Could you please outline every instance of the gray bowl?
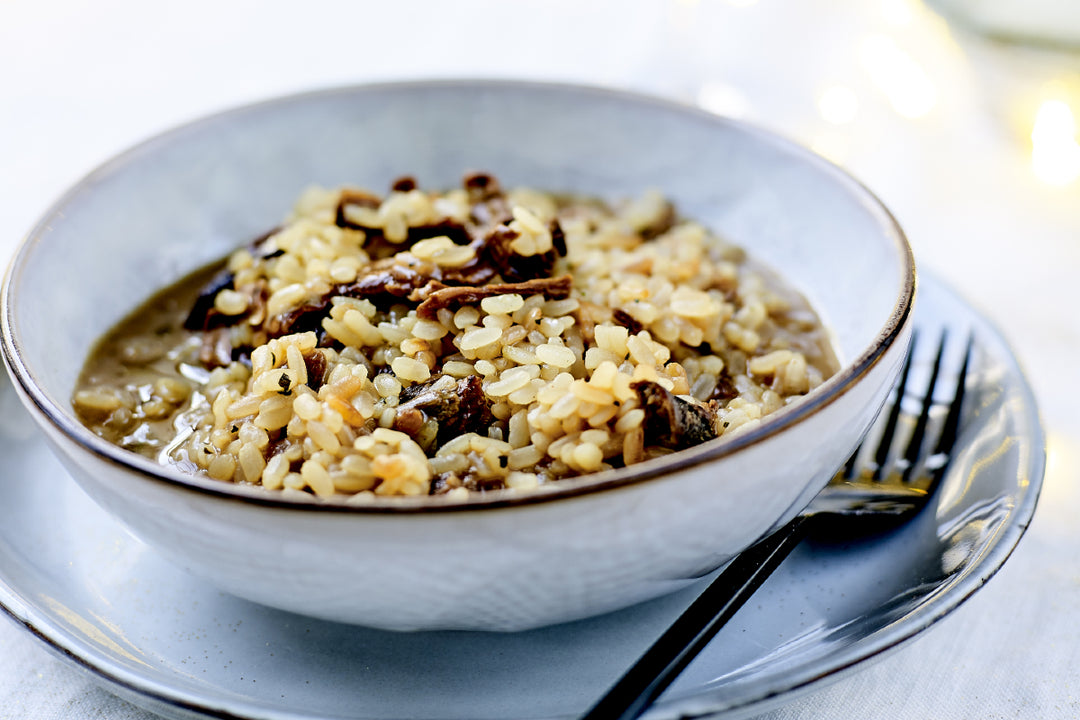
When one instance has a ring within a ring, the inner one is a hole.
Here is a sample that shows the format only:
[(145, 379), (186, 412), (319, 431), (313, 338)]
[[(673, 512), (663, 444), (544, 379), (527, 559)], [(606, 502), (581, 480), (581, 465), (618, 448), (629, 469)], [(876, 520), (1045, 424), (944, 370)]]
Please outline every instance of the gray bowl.
[[(827, 481), (868, 428), (898, 372), (910, 338), (915, 266), (896, 221), (868, 191), (839, 169), (798, 146), (753, 127), (659, 100), (600, 89), (505, 81), (460, 81), (371, 85), (298, 95), (233, 110), (180, 127), (133, 148), (92, 173), (52, 207), (21, 246), (5, 279), (2, 300), (3, 355), (20, 395), (72, 475), (95, 500), (163, 555), (235, 594), (269, 605), (324, 618), (394, 629), (522, 629), (598, 614), (674, 590), (715, 568), (800, 511)], [(452, 186), (468, 168), (491, 170), (509, 187), (518, 184), (615, 198), (659, 186), (686, 215), (702, 221), (776, 269), (811, 301), (831, 331), (843, 368), (805, 399), (767, 418), (755, 429), (640, 465), (556, 483), (539, 493), (494, 493), (454, 504), (436, 498), (382, 499), (361, 507), (330, 501), (295, 501), (264, 490), (183, 475), (99, 440), (76, 420), (69, 401), (80, 367), (97, 338), (151, 293), (263, 232), (275, 223), (307, 184), (380, 186), (407, 172), (429, 187)]]

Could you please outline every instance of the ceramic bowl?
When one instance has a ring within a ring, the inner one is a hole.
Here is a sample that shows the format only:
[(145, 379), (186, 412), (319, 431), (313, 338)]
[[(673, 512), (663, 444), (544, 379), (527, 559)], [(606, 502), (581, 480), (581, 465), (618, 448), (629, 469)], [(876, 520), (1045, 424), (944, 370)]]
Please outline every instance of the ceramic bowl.
[[(914, 265), (902, 232), (885, 208), (859, 183), (818, 156), (760, 129), (660, 100), (600, 89), (506, 81), (446, 81), (362, 86), (297, 95), (236, 109), (182, 126), (133, 148), (93, 172), (52, 207), (21, 246), (6, 276), (2, 302), (3, 352), (16, 387), (58, 455), (86, 492), (156, 551), (237, 596), (298, 613), (381, 628), (519, 630), (599, 614), (675, 590), (716, 568), (803, 509), (860, 440), (886, 397), (909, 344)], [(97, 337), (154, 291), (272, 227), (306, 185), (350, 183), (379, 189), (406, 172), (428, 187), (452, 187), (468, 169), (489, 169), (505, 183), (620, 198), (657, 186), (688, 216), (704, 222), (780, 272), (809, 298), (832, 333), (843, 369), (802, 401), (770, 416), (755, 429), (640, 465), (553, 484), (542, 493), (491, 493), (457, 504), (439, 498), (381, 499), (361, 508), (328, 501), (295, 502), (261, 489), (183, 475), (99, 440), (75, 419), (69, 400), (81, 366)]]

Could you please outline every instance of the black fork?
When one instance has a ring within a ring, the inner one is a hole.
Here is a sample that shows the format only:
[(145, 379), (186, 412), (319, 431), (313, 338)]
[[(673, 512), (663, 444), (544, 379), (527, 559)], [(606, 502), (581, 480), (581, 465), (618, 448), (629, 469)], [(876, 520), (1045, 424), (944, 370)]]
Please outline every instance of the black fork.
[(892, 524), (906, 519), (924, 507), (944, 476), (958, 437), (966, 382), (972, 359), (974, 339), (969, 337), (945, 417), (932, 448), (926, 440), (936, 402), (933, 395), (940, 382), (948, 334), (943, 330), (921, 398), (920, 408), (905, 443), (901, 429), (913, 419), (903, 411), (918, 341), (917, 332), (913, 335), (910, 350), (896, 383), (887, 412), (881, 414), (867, 438), (879, 437), (873, 449), (860, 445), (830, 483), (804, 513), (736, 557), (620, 679), (608, 691), (582, 718), (586, 720), (627, 720), (640, 717), (808, 534), (838, 520), (837, 516), (859, 518), (861, 532), (869, 525), (880, 529), (882, 519)]

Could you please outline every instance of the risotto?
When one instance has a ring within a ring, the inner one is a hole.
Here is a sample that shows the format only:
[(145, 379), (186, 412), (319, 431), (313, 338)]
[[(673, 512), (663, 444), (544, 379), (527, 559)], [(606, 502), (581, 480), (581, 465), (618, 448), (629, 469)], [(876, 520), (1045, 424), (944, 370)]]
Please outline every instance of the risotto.
[(202, 271), (161, 292), (102, 339), (85, 365), (72, 401), (82, 421), (102, 438), (191, 473), (278, 490), (365, 500), (376, 495), (446, 495), (457, 497), (497, 489), (527, 489), (575, 475), (622, 467), (747, 429), (819, 385), (838, 368), (825, 331), (806, 301), (738, 248), (678, 213), (658, 192), (615, 204), (524, 189), (504, 191), (493, 176), (476, 172), (450, 192), (423, 192), (410, 177), (397, 180), (385, 196), (354, 188), (305, 191), (283, 224), (230, 255), (223, 265)]

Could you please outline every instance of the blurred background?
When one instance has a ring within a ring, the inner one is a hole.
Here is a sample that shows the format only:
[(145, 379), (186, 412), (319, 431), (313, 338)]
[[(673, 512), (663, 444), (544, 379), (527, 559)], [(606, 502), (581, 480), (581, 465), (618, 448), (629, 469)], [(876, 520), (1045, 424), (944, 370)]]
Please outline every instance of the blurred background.
[[(568, 80), (649, 92), (757, 123), (795, 139), (850, 170), (889, 205), (909, 235), (919, 266), (957, 288), (1003, 329), (1028, 372), (1039, 398), (1049, 434), (1047, 482), (1033, 528), (999, 578), (940, 627), (902, 653), (774, 717), (799, 717), (833, 707), (859, 707), (862, 717), (1080, 717), (1080, 581), (1073, 520), (1080, 511), (1078, 391), (1080, 227), (1080, 3), (1069, 0), (579, 0), (343, 2), (274, 2), (203, 0), (149, 4), (132, 0), (6, 0), (0, 3), (0, 251), (5, 261), (21, 237), (62, 191), (107, 157), (155, 133), (209, 112), (283, 93), (372, 80), (467, 76)], [(48, 710), (59, 674), (68, 688), (74, 681), (37, 646), (0, 624), (0, 674), (11, 676)], [(74, 701), (62, 694), (58, 702), (117, 718), (142, 715), (77, 682)], [(862, 714), (861, 697), (884, 688), (912, 705), (877, 703)], [(966, 637), (1000, 635), (991, 655), (965, 652)], [(934, 668), (921, 661), (928, 651), (938, 660)]]

